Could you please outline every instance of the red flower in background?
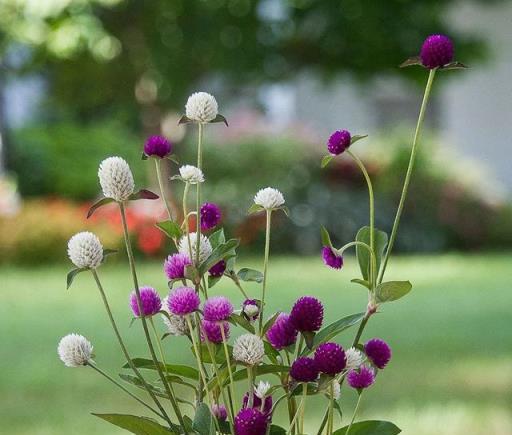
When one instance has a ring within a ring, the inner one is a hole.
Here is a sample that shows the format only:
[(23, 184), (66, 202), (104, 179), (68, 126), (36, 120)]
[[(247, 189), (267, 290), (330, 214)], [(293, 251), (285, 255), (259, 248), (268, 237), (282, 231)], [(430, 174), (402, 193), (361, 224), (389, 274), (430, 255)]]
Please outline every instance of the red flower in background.
[(137, 243), (138, 247), (144, 254), (149, 255), (154, 255), (159, 252), (164, 240), (164, 236), (162, 232), (157, 228), (153, 225), (143, 225), (140, 229), (137, 236)]

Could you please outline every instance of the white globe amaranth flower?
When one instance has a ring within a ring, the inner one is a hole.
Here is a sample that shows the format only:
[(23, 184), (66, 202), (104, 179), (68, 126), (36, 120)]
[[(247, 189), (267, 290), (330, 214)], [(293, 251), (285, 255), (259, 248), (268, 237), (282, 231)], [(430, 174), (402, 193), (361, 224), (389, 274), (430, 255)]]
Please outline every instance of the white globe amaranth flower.
[(183, 180), (188, 183), (193, 184), (203, 183), (205, 179), (202, 170), (194, 166), (190, 165), (184, 165), (179, 168), (180, 175)]
[(67, 367), (78, 367), (86, 365), (90, 361), (92, 360), (93, 352), (93, 346), (84, 336), (73, 333), (67, 335), (60, 340), (57, 351), (60, 359)]
[(284, 205), (285, 201), (283, 194), (279, 190), (269, 187), (267, 187), (258, 191), (254, 198), (254, 203), (268, 210), (275, 209)]
[(259, 309), (257, 305), (247, 304), (243, 309), (243, 311), (246, 316), (252, 319), (254, 317), (258, 314), (259, 314)]
[(234, 359), (247, 365), (252, 366), (259, 364), (263, 360), (264, 354), (264, 344), (261, 338), (254, 334), (247, 333), (242, 335), (236, 339), (233, 348), (233, 355)]
[(267, 393), (271, 387), (271, 386), (270, 382), (260, 381), (256, 387), (254, 389), (254, 393), (258, 398), (263, 399), (264, 399), (267, 394)]
[[(182, 236), (179, 242), (178, 247), (178, 251), (182, 254), (186, 254), (195, 264), (197, 256), (196, 250), (197, 246), (197, 232), (189, 232), (190, 244), (187, 235)], [(210, 242), (206, 236), (202, 233), (200, 234), (199, 255), (199, 263), (201, 263), (209, 257), (212, 252), (212, 247)]]
[(114, 199), (119, 202), (127, 200), (134, 192), (135, 185), (133, 175), (127, 162), (120, 157), (109, 157), (101, 162), (99, 167), (98, 174), (99, 179), (102, 190), (105, 197)]
[(216, 99), (211, 94), (204, 92), (196, 92), (189, 96), (185, 108), (187, 118), (195, 122), (206, 123), (214, 120), (218, 113), (218, 105)]
[(81, 232), (74, 235), (68, 242), (68, 256), (74, 265), (79, 268), (89, 268), (94, 269), (101, 265), (103, 258), (103, 247), (98, 237), (94, 234), (90, 232)]
[(361, 351), (353, 347), (352, 347), (345, 351), (346, 359), (347, 363), (346, 364), (346, 368), (347, 370), (351, 370), (358, 369), (362, 364), (364, 360), (364, 357)]
[(168, 333), (174, 336), (183, 336), (188, 334), (189, 330), (186, 318), (183, 316), (179, 316), (175, 315), (169, 311), (167, 302), (168, 296), (166, 296), (162, 301), (162, 310), (169, 314), (167, 316), (162, 314), (162, 318), (165, 325)]
[[(332, 381), (332, 391), (334, 400), (338, 400), (340, 398), (341, 392), (341, 387), (339, 383), (339, 382), (334, 379)], [(328, 390), (330, 396), (330, 387)]]

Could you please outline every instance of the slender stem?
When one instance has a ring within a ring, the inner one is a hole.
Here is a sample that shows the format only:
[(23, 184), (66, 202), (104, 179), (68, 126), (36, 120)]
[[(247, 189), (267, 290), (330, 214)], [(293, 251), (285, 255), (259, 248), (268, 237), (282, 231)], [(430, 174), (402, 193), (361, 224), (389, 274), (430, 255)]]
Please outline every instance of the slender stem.
[(242, 287), (237, 276), (235, 275), (232, 279), (235, 284), (240, 291), (244, 297), (246, 299), (250, 299), (246, 292), (245, 291)]
[(294, 357), (294, 362), (299, 357), (304, 340), (304, 338), (302, 334), (299, 335), (299, 340), (296, 345)]
[(366, 325), (369, 319), (370, 315), (368, 312), (367, 312), (363, 319), (364, 320), (362, 320), (357, 332), (352, 344), (352, 347), (356, 347), (359, 343), (359, 341)]
[(334, 399), (334, 388), (333, 384), (334, 380), (330, 383), (329, 391), (330, 395), (329, 408), (328, 412), (329, 414), (328, 420), (327, 433), (328, 435), (332, 435), (333, 429), (333, 419)]
[[(292, 432), (293, 431), (298, 419), (301, 414), (301, 411), (304, 405), (304, 397), (302, 397), (302, 399), (298, 406), (294, 416), (290, 424), (287, 434)], [(301, 433), (300, 430), (299, 428), (299, 433)]]
[[(374, 196), (372, 183), (369, 175), (366, 168), (361, 160), (354, 154), (349, 150), (346, 151), (353, 159), (359, 167), (363, 174), (367, 184), (369, 196), (369, 208), (370, 230), (370, 248), (372, 252), (375, 252), (374, 243), (375, 221), (375, 217)], [(374, 264), (370, 271), (370, 282), (373, 288), (375, 285), (376, 280), (378, 271), (376, 269)]]
[(155, 158), (154, 161), (155, 161), (155, 165), (157, 177), (158, 182), (161, 196), (168, 214), (168, 218), (172, 221), (173, 220), (172, 215), (171, 209), (169, 205), (167, 197), (165, 193), (162, 177), (161, 170), (161, 165), (162, 159), (158, 158)]
[(235, 397), (234, 388), (234, 382), (233, 375), (231, 367), (231, 360), (228, 349), (226, 336), (224, 330), (223, 325), (221, 325), (220, 329), (225, 356), (228, 370), (230, 383), (229, 384), (230, 393), (230, 397), (229, 405), (231, 408), (232, 415), (234, 415), (234, 405), (233, 401)]
[(105, 372), (95, 365), (88, 361), (87, 365), (106, 378), (131, 397), (161, 418), (167, 420), (167, 418), (155, 409), (136, 396), (127, 389), (113, 378)]
[(266, 210), (266, 224), (265, 247), (263, 271), (262, 295), (261, 308), (259, 316), (259, 329), (260, 337), (263, 333), (263, 315), (265, 304), (265, 300), (267, 280), (268, 270), (268, 265), (270, 249), (270, 238), (271, 222), (272, 210)]
[(375, 253), (369, 245), (363, 242), (359, 241), (352, 241), (342, 246), (338, 251), (338, 252), (341, 256), (345, 250), (353, 246), (361, 246), (363, 247), (369, 252), (372, 263), (372, 267), (375, 271), (376, 269), (376, 257)]
[(187, 432), (187, 430), (181, 412), (160, 365), (155, 352), (151, 339), (146, 318), (143, 312), (137, 275), (135, 267), (133, 252), (130, 241), (126, 219), (124, 204), (119, 202), (122, 222), (124, 237), (128, 258), (136, 295), (137, 302), (145, 336), (152, 359), (161, 380), (164, 386), (174, 411), (185, 433)]
[(350, 423), (345, 435), (349, 435), (351, 428), (355, 420), (356, 415), (358, 411), (360, 405), (362, 394), (363, 393), (359, 393), (359, 394), (356, 406)]
[(306, 404), (307, 394), (307, 388), (308, 384), (303, 382), (302, 406), (301, 408), (300, 423), (299, 430), (300, 434), (304, 434), (304, 420)]
[[(200, 350), (193, 333), (193, 328), (192, 323), (190, 319), (190, 315), (186, 315), (185, 317), (188, 327), (190, 331), (190, 335), (192, 342), (200, 376), (203, 382), (206, 389), (205, 394), (208, 399), (207, 382), (207, 378), (204, 369), (203, 365), (200, 358)], [(202, 391), (202, 388), (200, 388), (200, 396)]]
[[(161, 340), (154, 323), (153, 318), (154, 317), (150, 317), (150, 322), (157, 344), (164, 367), (166, 377), (170, 375), (169, 374), (165, 357), (163, 350), (162, 344)], [(173, 395), (176, 396), (173, 386), (171, 381), (169, 379), (169, 387)]]
[(378, 284), (382, 282), (384, 275), (395, 241), (408, 190), (416, 157), (418, 146), (418, 141), (426, 110), (432, 86), (436, 72), (436, 69), (431, 69), (428, 78), (419, 114), (415, 132), (408, 166), (400, 199), (393, 225), (389, 242), (383, 262), (378, 281)]
[(247, 369), (248, 377), (247, 376), (248, 382), (248, 395), (249, 393), (248, 407), (253, 407), (254, 405), (254, 376), (253, 367), (248, 365)]
[[(197, 213), (196, 218), (196, 267), (199, 267), (200, 249), (201, 222), (200, 210), (201, 202), (201, 183), (198, 182), (196, 185), (196, 209)], [(198, 127), (198, 137), (197, 160), (197, 165), (198, 169), (202, 170), (202, 152), (203, 130), (203, 124), (199, 122)]]
[(191, 259), (190, 257), (191, 262), (193, 260), (192, 256), (193, 254), (190, 236), (190, 232), (188, 219), (187, 206), (187, 198), (190, 186), (190, 183), (186, 182), (185, 185), (183, 196), (182, 205), (184, 218), (186, 237), (187, 235), (188, 248)]
[(327, 422), (329, 415), (329, 407), (325, 412), (321, 422), (320, 426), (318, 430), (317, 435), (321, 435), (321, 434), (327, 423)]
[(151, 388), (149, 386), (144, 378), (133, 362), (125, 345), (112, 313), (110, 306), (96, 270), (95, 269), (91, 269), (92, 274), (96, 283), (103, 301), (106, 310), (112, 326), (123, 353), (130, 367), (157, 406), (164, 417), (163, 418), (170, 424), (171, 422), (165, 410)]

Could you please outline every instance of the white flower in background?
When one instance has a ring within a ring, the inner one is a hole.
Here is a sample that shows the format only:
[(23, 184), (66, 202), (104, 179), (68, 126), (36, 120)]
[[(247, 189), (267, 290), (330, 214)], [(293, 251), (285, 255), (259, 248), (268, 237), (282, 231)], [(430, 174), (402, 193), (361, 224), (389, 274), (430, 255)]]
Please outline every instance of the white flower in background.
[(95, 269), (100, 265), (103, 259), (103, 247), (100, 241), (96, 235), (90, 232), (81, 232), (74, 235), (68, 242), (68, 256), (74, 265), (79, 268), (90, 268)]
[(72, 333), (67, 335), (61, 339), (58, 345), (58, 356), (67, 367), (77, 367), (86, 365), (92, 359), (93, 346), (86, 338), (81, 335)]
[(261, 338), (256, 335), (248, 333), (242, 335), (236, 339), (233, 348), (233, 355), (234, 359), (245, 364), (252, 366), (259, 364), (263, 360), (264, 354), (264, 344)]
[(255, 204), (259, 205), (268, 210), (274, 209), (282, 206), (285, 202), (284, 198), (282, 194), (279, 190), (269, 187), (267, 187), (258, 191), (254, 198)]
[(166, 326), (168, 333), (175, 336), (182, 336), (188, 334), (189, 330), (187, 322), (185, 316), (179, 316), (175, 315), (169, 311), (167, 302), (168, 296), (166, 296), (162, 301), (162, 308), (169, 316), (163, 315), (162, 316), (163, 321)]
[(361, 351), (358, 350), (353, 347), (352, 347), (345, 351), (346, 359), (347, 363), (346, 364), (346, 369), (348, 370), (352, 370), (356, 369), (360, 367), (364, 360), (364, 357)]
[(203, 183), (204, 181), (204, 175), (200, 168), (190, 165), (184, 165), (179, 168), (180, 175), (185, 182), (192, 184)]
[(259, 309), (257, 305), (248, 304), (244, 306), (243, 311), (245, 315), (251, 319), (255, 317), (259, 313)]
[(100, 183), (104, 196), (120, 202), (127, 200), (134, 192), (134, 181), (132, 173), (128, 164), (125, 160), (120, 157), (109, 157), (101, 162), (99, 167), (98, 174)]
[[(179, 253), (186, 254), (195, 264), (196, 258), (196, 250), (197, 236), (196, 232), (192, 232), (189, 234), (190, 242), (190, 246), (188, 240), (187, 235), (182, 236), (179, 242), (178, 249)], [(200, 234), (199, 257), (199, 263), (201, 263), (209, 257), (212, 252), (212, 247), (209, 240), (204, 234)]]
[(215, 119), (218, 113), (218, 105), (216, 99), (211, 95), (205, 92), (195, 92), (188, 99), (185, 107), (186, 111), (186, 115), (190, 120), (202, 123), (206, 123)]
[(264, 399), (267, 394), (268, 390), (269, 390), (271, 386), (270, 382), (260, 381), (256, 387), (254, 389), (254, 393), (258, 398), (263, 399)]
[[(341, 392), (341, 387), (338, 381), (334, 380), (332, 381), (333, 391), (333, 396), (334, 400), (338, 400), (340, 398)], [(328, 390), (329, 394), (330, 392), (330, 387)]]

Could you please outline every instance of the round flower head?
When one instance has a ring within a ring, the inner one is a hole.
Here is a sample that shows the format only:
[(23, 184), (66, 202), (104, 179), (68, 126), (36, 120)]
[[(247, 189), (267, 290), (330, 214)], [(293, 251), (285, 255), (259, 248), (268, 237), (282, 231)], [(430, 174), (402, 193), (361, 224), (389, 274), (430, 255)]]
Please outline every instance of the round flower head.
[(242, 335), (236, 339), (233, 348), (233, 358), (242, 363), (251, 366), (257, 365), (262, 361), (265, 354), (264, 348), (264, 344), (260, 337), (254, 334), (247, 333)]
[(271, 386), (269, 382), (261, 381), (260, 381), (256, 387), (254, 389), (254, 393), (257, 397), (261, 399), (265, 397)]
[(185, 267), (192, 264), (191, 260), (187, 254), (178, 253), (168, 256), (164, 263), (164, 271), (169, 280), (181, 279), (185, 277)]
[(288, 314), (284, 313), (280, 313), (276, 319), (271, 327), (267, 330), (266, 336), (271, 345), (277, 350), (280, 350), (293, 344), (296, 342), (298, 332), (291, 322)]
[(322, 256), (324, 264), (334, 269), (341, 269), (343, 265), (343, 257), (337, 254), (331, 247), (325, 246), (322, 249)]
[(229, 338), (230, 332), (230, 326), (228, 322), (214, 322), (208, 321), (203, 319), (201, 324), (202, 326), (202, 332), (201, 336), (204, 341), (206, 337), (206, 339), (211, 342), (218, 344), (223, 342), (222, 332), (220, 328), (222, 327), (224, 332), (225, 338)]
[(443, 66), (453, 61), (454, 49), (451, 39), (444, 35), (436, 35), (432, 35), (426, 38), (421, 48), (420, 55), (422, 64), (427, 68), (432, 69)]
[(367, 356), (376, 367), (383, 369), (387, 365), (391, 358), (391, 350), (388, 344), (384, 341), (380, 339), (375, 338), (370, 340), (365, 344), (364, 349)]
[(317, 331), (321, 328), (323, 320), (323, 306), (319, 300), (310, 296), (303, 296), (297, 300), (292, 309), (290, 315), (290, 320), (294, 326), (299, 331), (308, 331), (310, 332)]
[(345, 353), (347, 362), (345, 367), (349, 370), (357, 369), (358, 368), (362, 365), (364, 358), (363, 354), (357, 349), (353, 347), (352, 347), (345, 351)]
[(266, 416), (259, 410), (255, 408), (242, 408), (239, 412), (235, 418), (234, 425), (235, 435), (265, 435), (267, 428), (268, 421)]
[(219, 420), (224, 422), (227, 418), (227, 411), (226, 407), (222, 404), (213, 403), (211, 406), (211, 410), (213, 415)]
[(290, 371), (290, 376), (298, 382), (312, 382), (316, 380), (319, 374), (319, 371), (315, 361), (313, 358), (305, 357), (300, 357), (293, 362)]
[(144, 146), (144, 153), (148, 156), (153, 156), (163, 158), (170, 154), (172, 147), (171, 142), (164, 137), (155, 135), (156, 136), (150, 136), (147, 140)]
[(211, 229), (217, 226), (221, 219), (221, 210), (216, 204), (212, 203), (205, 203), (200, 207), (201, 225), (201, 230), (206, 231)]
[(86, 365), (92, 358), (93, 346), (86, 338), (81, 335), (73, 333), (65, 336), (60, 341), (57, 348), (59, 357), (64, 364), (68, 367), (77, 367)]
[(191, 165), (184, 165), (179, 168), (180, 175), (183, 180), (191, 184), (196, 184), (204, 182), (204, 175), (201, 169)]
[(284, 198), (282, 194), (279, 190), (269, 187), (267, 187), (258, 191), (254, 198), (254, 203), (259, 205), (267, 210), (271, 210), (282, 206), (285, 202)]
[(88, 268), (95, 269), (100, 265), (103, 259), (103, 247), (100, 241), (96, 235), (90, 232), (81, 232), (74, 235), (68, 242), (68, 256), (74, 265), (79, 268)]
[(352, 370), (348, 373), (347, 378), (348, 383), (352, 388), (361, 390), (367, 388), (373, 384), (375, 380), (375, 375), (374, 370), (365, 365), (361, 365), (359, 369)]
[(316, 349), (314, 357), (318, 370), (323, 373), (333, 376), (341, 372), (346, 366), (346, 356), (342, 347), (335, 343), (330, 342), (322, 344)]
[(214, 277), (219, 277), (223, 275), (226, 269), (227, 263), (223, 260), (221, 260), (209, 269), (209, 275), (213, 276)]
[[(189, 234), (190, 241), (190, 245), (186, 235), (182, 236), (180, 240), (178, 245), (178, 249), (179, 253), (184, 254), (191, 258), (194, 263), (196, 262), (196, 247), (197, 235), (194, 231)], [(212, 247), (207, 237), (200, 233), (199, 259), (199, 263), (203, 262), (209, 257), (212, 252)]]
[(189, 330), (186, 318), (182, 316), (178, 316), (168, 312), (168, 316), (162, 314), (162, 318), (165, 325), (168, 333), (174, 336), (183, 336), (189, 334)]
[(205, 320), (210, 321), (225, 321), (230, 317), (233, 312), (233, 306), (229, 300), (229, 299), (223, 296), (214, 296), (206, 299), (203, 309), (203, 315)]
[[(140, 295), (140, 300), (142, 309), (144, 316), (151, 316), (155, 314), (160, 311), (161, 307), (161, 300), (159, 295), (155, 289), (151, 287), (142, 287), (139, 289)], [(136, 293), (135, 291), (130, 294), (130, 305), (134, 315), (138, 318), (140, 315), (139, 307)]]
[[(264, 399), (263, 409), (261, 408), (262, 402), (262, 398), (257, 395), (255, 388), (253, 399), (252, 408), (258, 409), (258, 410), (262, 411), (265, 416), (270, 420), (273, 402), (272, 396), (266, 396)], [(242, 408), (249, 408), (250, 402), (250, 393), (245, 393), (242, 403)]]
[(254, 299), (246, 299), (243, 303), (242, 307), (242, 311), (244, 315), (249, 319), (247, 320), (253, 321), (257, 319), (259, 314), (259, 307), (256, 300)]
[(134, 181), (132, 173), (128, 164), (125, 160), (120, 157), (109, 157), (101, 162), (99, 167), (98, 174), (100, 183), (104, 196), (119, 202), (126, 201), (134, 191)]
[(200, 304), (200, 299), (194, 289), (189, 287), (179, 287), (170, 293), (167, 300), (167, 304), (169, 311), (173, 314), (180, 316), (184, 316), (190, 314), (198, 309)]
[(189, 96), (185, 107), (187, 118), (193, 121), (201, 123), (206, 123), (214, 120), (218, 113), (218, 105), (216, 99), (211, 95), (205, 92), (196, 92)]
[(351, 141), (351, 134), (346, 130), (338, 130), (331, 134), (328, 140), (327, 145), (328, 150), (330, 154), (334, 155), (338, 155), (342, 153), (349, 148)]

